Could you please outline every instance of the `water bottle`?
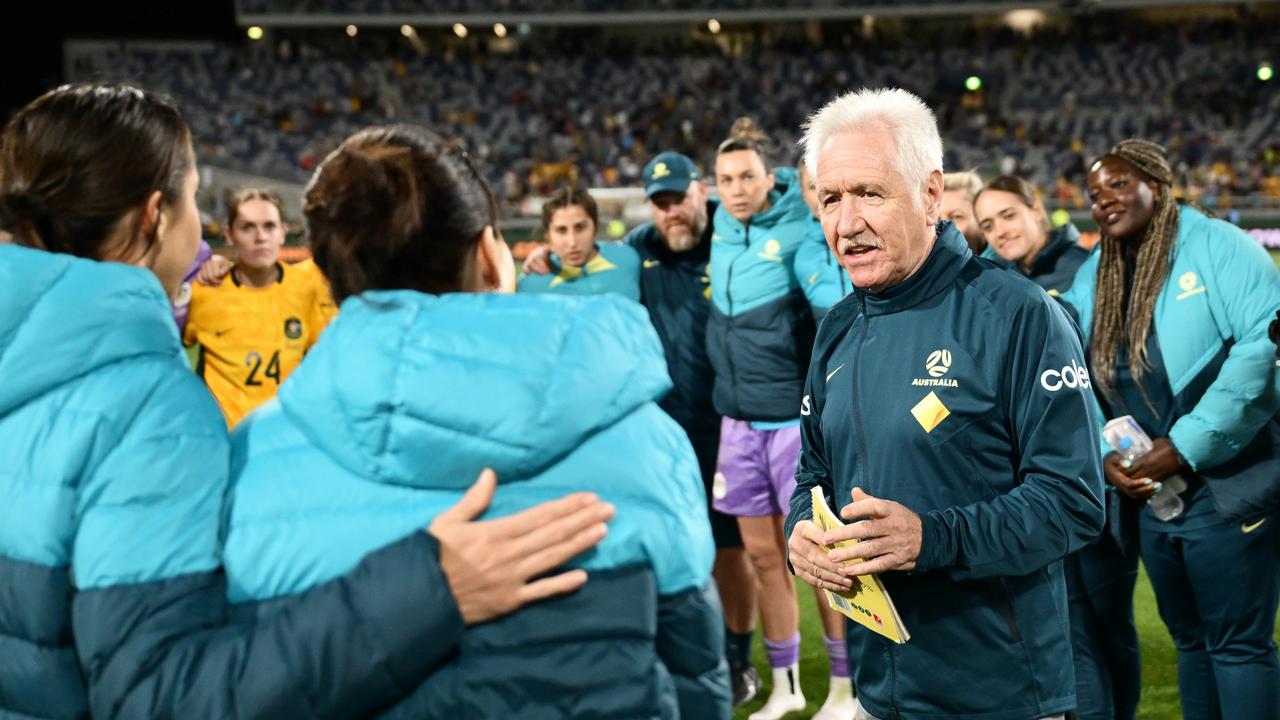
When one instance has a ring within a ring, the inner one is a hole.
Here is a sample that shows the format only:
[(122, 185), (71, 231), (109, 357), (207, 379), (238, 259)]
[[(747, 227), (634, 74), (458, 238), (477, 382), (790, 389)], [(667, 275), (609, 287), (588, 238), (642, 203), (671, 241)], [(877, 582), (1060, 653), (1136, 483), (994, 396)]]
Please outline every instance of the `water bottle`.
[[(1123, 464), (1127, 467), (1138, 458), (1151, 451), (1154, 445), (1151, 439), (1131, 416), (1127, 415), (1112, 420), (1105, 425), (1103, 432), (1104, 437), (1121, 458)], [(1160, 521), (1170, 521), (1181, 515), (1184, 509), (1184, 504), (1180, 494), (1187, 489), (1186, 480), (1177, 474), (1173, 474), (1161, 483), (1155, 484), (1155, 494), (1146, 502), (1154, 515)]]

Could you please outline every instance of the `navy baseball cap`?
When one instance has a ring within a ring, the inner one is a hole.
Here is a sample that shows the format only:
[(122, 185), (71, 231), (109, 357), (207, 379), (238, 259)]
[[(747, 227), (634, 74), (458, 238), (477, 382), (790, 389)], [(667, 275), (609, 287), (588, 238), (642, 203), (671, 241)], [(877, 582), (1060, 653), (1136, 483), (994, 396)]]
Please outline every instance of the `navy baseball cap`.
[(686, 192), (691, 182), (701, 180), (701, 175), (697, 167), (691, 159), (684, 155), (673, 151), (668, 151), (657, 154), (645, 167), (642, 174), (646, 199), (662, 192)]

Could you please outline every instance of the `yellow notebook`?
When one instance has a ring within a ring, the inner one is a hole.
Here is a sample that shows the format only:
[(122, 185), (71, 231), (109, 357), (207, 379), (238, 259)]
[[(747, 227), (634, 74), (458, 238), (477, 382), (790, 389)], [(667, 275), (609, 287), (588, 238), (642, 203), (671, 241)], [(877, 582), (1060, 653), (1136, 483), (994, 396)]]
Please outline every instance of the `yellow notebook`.
[[(896, 610), (888, 593), (877, 575), (872, 574), (857, 577), (853, 590), (838, 592), (824, 590), (830, 606), (861, 625), (899, 644), (906, 642), (911, 638)], [(844, 525), (828, 505), (820, 488), (814, 487), (811, 491), (813, 520), (824, 532)], [(846, 540), (824, 548), (829, 551), (839, 547), (847, 547), (856, 544), (859, 540)], [(845, 564), (851, 564), (860, 560), (848, 560)]]

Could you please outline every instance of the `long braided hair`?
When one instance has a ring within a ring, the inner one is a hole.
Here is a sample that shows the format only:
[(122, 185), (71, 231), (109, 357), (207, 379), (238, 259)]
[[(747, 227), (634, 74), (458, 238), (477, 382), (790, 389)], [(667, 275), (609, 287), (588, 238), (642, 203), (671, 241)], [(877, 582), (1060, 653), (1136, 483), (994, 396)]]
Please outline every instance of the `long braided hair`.
[(1131, 372), (1145, 398), (1142, 379), (1148, 370), (1147, 343), (1151, 331), (1155, 305), (1167, 280), (1171, 255), (1178, 228), (1178, 208), (1172, 193), (1173, 174), (1163, 147), (1147, 140), (1129, 139), (1120, 142), (1101, 158), (1116, 157), (1124, 160), (1158, 184), (1153, 214), (1146, 227), (1138, 253), (1132, 286), (1126, 291), (1126, 266), (1121, 239), (1102, 234), (1089, 350), (1092, 379), (1109, 399), (1115, 399), (1117, 354), (1122, 347), (1126, 349)]

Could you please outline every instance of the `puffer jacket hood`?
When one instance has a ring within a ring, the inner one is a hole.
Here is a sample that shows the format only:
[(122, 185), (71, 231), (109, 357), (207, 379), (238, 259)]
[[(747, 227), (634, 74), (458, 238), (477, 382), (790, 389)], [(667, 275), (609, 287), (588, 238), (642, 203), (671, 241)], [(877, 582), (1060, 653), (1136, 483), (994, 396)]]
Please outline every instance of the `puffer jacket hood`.
[[(671, 388), (660, 344), (640, 305), (615, 296), (578, 298), (550, 295), (423, 294), (409, 291), (378, 291), (347, 299), (321, 342), (280, 390), (281, 407), (312, 441), (348, 470), (380, 482), (422, 488), (464, 490), (484, 467), (493, 467), (501, 481), (532, 477), (570, 453), (587, 438), (645, 404), (660, 399)], [(584, 393), (579, 386), (589, 383), (592, 391)], [(636, 331), (617, 334), (618, 326)], [(494, 407), (510, 408), (496, 415)]]
[(0, 410), (1, 416), (71, 381), (104, 366), (131, 358), (163, 352), (182, 353), (169, 305), (157, 278), (148, 270), (117, 263), (93, 261), (11, 245), (0, 245), (5, 261), (0, 264), (0, 286), (3, 290), (0, 312)]

